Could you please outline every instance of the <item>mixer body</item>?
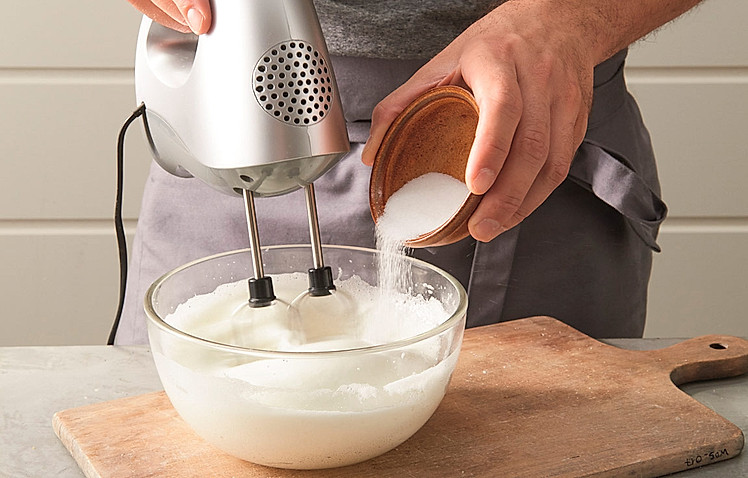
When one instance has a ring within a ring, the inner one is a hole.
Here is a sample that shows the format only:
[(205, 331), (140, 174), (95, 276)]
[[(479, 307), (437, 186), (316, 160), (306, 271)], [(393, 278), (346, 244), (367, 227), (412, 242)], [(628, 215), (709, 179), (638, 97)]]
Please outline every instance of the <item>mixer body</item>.
[(212, 0), (213, 23), (209, 32), (200, 36), (180, 33), (143, 18), (138, 39), (135, 72), (137, 101), (146, 105), (146, 133), (155, 159), (162, 168), (175, 175), (196, 177), (215, 188), (232, 195), (247, 190), (258, 196), (276, 196), (307, 186), (337, 163), (350, 149), (341, 103), (326, 46), (312, 0)]

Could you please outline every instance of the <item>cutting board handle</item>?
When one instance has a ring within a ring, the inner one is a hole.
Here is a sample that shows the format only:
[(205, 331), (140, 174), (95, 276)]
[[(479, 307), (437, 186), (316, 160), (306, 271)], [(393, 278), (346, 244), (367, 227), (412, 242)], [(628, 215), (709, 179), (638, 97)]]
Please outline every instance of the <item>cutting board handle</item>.
[(732, 336), (718, 335), (708, 335), (686, 340), (678, 344), (658, 350), (649, 351), (655, 360), (663, 365), (670, 373), (671, 380), (677, 385), (697, 381), (731, 377), (741, 375), (748, 372), (748, 340)]

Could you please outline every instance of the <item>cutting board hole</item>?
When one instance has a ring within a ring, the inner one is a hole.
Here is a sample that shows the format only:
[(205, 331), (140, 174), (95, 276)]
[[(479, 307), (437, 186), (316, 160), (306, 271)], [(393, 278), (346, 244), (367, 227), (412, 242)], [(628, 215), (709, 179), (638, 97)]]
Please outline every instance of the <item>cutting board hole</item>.
[(724, 350), (728, 348), (727, 346), (719, 343), (713, 343), (709, 345), (710, 347), (710, 348), (718, 350)]

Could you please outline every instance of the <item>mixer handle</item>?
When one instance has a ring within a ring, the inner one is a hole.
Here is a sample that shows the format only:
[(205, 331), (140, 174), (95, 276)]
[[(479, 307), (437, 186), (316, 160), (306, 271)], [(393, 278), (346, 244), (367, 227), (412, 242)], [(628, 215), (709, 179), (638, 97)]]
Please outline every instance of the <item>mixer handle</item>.
[(196, 56), (199, 41), (199, 37), (192, 33), (182, 33), (169, 28), (147, 18), (144, 18), (144, 26), (149, 21), (146, 43), (146, 49), (149, 59), (151, 70), (156, 77), (167, 86), (174, 88), (178, 88), (186, 83), (192, 70)]

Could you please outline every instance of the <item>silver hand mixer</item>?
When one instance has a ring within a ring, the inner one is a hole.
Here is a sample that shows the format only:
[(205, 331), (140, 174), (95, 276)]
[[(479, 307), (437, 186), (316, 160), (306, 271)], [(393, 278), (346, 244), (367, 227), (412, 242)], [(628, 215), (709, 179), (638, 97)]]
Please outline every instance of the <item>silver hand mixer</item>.
[(272, 303), (275, 298), (271, 279), (264, 273), (253, 197), (282, 195), (301, 188), (305, 189), (314, 267), (309, 269), (310, 295), (327, 295), (335, 288), (330, 267), (324, 266), (313, 182), (337, 163), (350, 149), (342, 108), (328, 52), (312, 0), (212, 0), (213, 23), (209, 33), (199, 36), (177, 32), (144, 18), (141, 25), (136, 52), (135, 81), (137, 101), (146, 105), (146, 133), (155, 161), (167, 171), (181, 177), (194, 176), (222, 192), (243, 196), (255, 277), (249, 280), (249, 306), (258, 308)]

